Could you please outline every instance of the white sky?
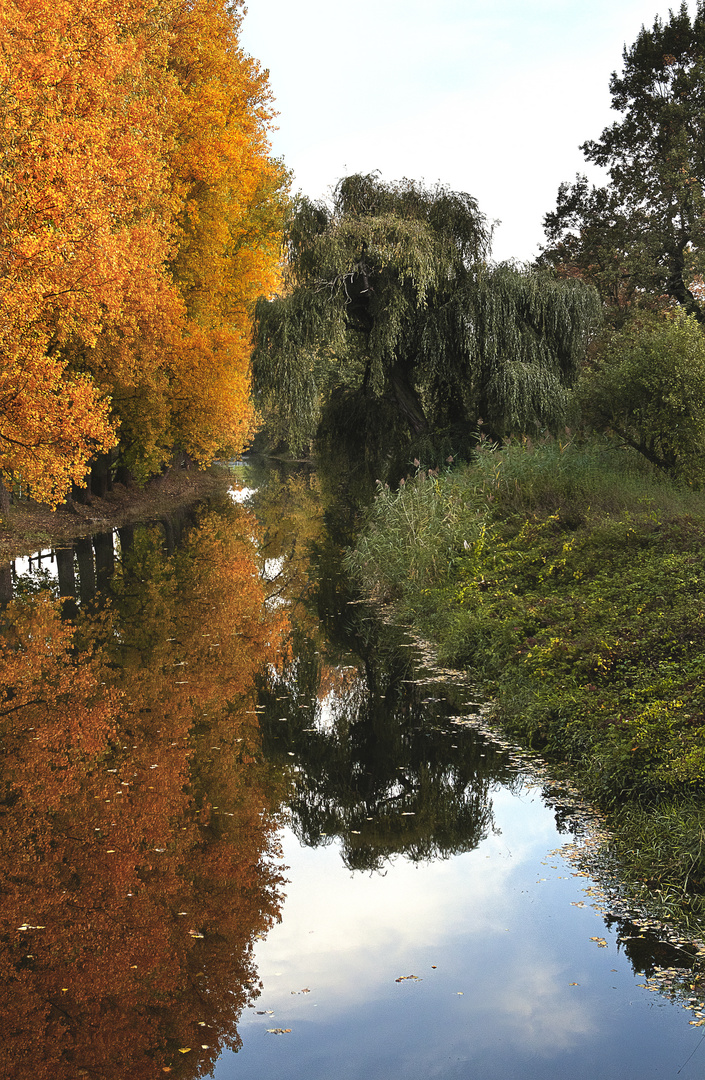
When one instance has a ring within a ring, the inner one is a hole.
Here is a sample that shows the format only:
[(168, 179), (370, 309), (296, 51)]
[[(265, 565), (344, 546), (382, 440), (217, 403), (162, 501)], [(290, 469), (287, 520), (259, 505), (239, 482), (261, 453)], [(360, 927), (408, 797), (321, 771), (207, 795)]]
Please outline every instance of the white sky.
[[(554, 206), (558, 184), (587, 169), (578, 144), (596, 136), (618, 115), (610, 111), (609, 75), (621, 65), (622, 48), (633, 43), (641, 26), (681, 5), (657, 0), (449, 0), (364, 0), (344, 4), (337, 0), (250, 0), (241, 38), (242, 47), (268, 68), (279, 116), (271, 147), (294, 173), (294, 189), (318, 199), (344, 174), (379, 170), (386, 181), (409, 177), (433, 185), (438, 181), (475, 196), (487, 218), (500, 220), (493, 247), (494, 258), (531, 259), (543, 239), (542, 218)], [(688, 0), (692, 17), (696, 0)]]

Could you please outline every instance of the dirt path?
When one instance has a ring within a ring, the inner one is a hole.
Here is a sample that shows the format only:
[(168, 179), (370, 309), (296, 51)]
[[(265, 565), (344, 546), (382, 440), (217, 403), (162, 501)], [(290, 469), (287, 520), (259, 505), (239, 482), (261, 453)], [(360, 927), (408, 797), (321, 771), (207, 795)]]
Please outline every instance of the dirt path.
[(0, 561), (15, 558), (42, 548), (59, 546), (63, 543), (92, 532), (106, 530), (161, 516), (181, 506), (195, 502), (209, 494), (227, 490), (232, 482), (232, 474), (225, 469), (217, 466), (205, 471), (194, 469), (172, 469), (164, 476), (150, 481), (142, 490), (117, 484), (105, 498), (93, 498), (90, 505), (75, 504), (72, 508), (60, 507), (55, 511), (33, 501), (17, 503), (11, 507), (9, 518), (0, 521)]

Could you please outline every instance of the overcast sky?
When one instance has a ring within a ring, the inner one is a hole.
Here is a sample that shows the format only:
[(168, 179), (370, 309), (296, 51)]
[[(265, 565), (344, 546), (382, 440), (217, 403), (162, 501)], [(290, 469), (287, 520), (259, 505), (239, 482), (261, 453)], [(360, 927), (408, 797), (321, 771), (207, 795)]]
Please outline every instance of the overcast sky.
[(542, 216), (554, 207), (558, 184), (587, 169), (578, 144), (597, 135), (618, 114), (610, 112), (609, 75), (621, 65), (622, 48), (634, 41), (642, 24), (651, 26), (656, 15), (666, 18), (671, 5), (655, 0), (501, 0), (447, 0), (363, 0), (344, 4), (337, 0), (250, 0), (241, 38), (242, 47), (268, 68), (279, 115), (272, 148), (294, 173), (294, 188), (314, 198), (325, 196), (336, 181), (346, 173), (379, 170), (386, 181), (407, 177), (472, 193), (489, 220), (499, 220), (492, 252), (496, 259), (530, 260), (543, 240)]

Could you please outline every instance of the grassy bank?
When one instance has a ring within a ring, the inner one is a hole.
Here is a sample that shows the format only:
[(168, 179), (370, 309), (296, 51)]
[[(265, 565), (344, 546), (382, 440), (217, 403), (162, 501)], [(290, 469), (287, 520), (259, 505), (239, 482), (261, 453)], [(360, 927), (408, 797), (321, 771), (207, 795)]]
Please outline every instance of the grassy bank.
[(438, 643), (442, 661), (467, 667), (496, 707), (496, 718), (517, 738), (570, 767), (588, 797), (608, 811), (616, 848), (633, 879), (659, 892), (665, 904), (684, 903), (696, 921), (705, 917), (705, 494), (678, 487), (630, 453), (599, 442), (586, 446), (552, 442), (493, 448), (481, 443), (476, 462), (436, 476), (420, 471), (396, 492), (381, 488), (351, 562), (366, 592), (396, 605), (399, 617)]

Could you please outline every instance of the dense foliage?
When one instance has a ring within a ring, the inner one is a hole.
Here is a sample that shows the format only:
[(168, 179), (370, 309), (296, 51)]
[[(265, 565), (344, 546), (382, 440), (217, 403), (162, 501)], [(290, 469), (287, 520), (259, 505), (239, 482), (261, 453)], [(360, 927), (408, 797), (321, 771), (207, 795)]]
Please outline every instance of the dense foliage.
[(583, 417), (599, 429), (608, 428), (653, 464), (694, 485), (701, 485), (705, 477), (705, 334), (693, 315), (671, 318), (653, 318), (631, 324), (602, 338), (597, 359), (583, 370), (579, 390)]
[(122, 462), (142, 479), (159, 468), (179, 445), (201, 463), (225, 446), (240, 448), (251, 432), (255, 415), (249, 399), (249, 305), (276, 282), (284, 172), (268, 155), (267, 130), (271, 115), (266, 75), (238, 47), (240, 8), (220, 0), (167, 0), (157, 8), (141, 0), (13, 0), (0, 9), (0, 221), (3, 239), (0, 251), (0, 471), (8, 483), (19, 477), (38, 498), (56, 504), (73, 482), (81, 482), (92, 455), (109, 450), (119, 438)]
[[(287, 224), (287, 288), (281, 296), (259, 302), (256, 312), (255, 384), (263, 407), (276, 432), (296, 447), (314, 437), (322, 413), (337, 393), (345, 395), (347, 412), (390, 417), (414, 436), (453, 426), (467, 433), (482, 419), (495, 434), (557, 424), (564, 412), (567, 386), (572, 382), (598, 312), (594, 293), (579, 282), (557, 282), (552, 275), (487, 264), (490, 231), (472, 196), (442, 187), (428, 189), (411, 181), (385, 185), (376, 175), (352, 175), (339, 182), (331, 205), (299, 199)], [(379, 411), (380, 402), (389, 406), (386, 415)]]
[(79, 1074), (145, 1080), (171, 1072), (183, 1077), (208, 1076), (224, 1046), (239, 1048), (238, 1017), (259, 992), (251, 945), (279, 916), (281, 878), (273, 859), (276, 808), (281, 797), (281, 780), (262, 759), (254, 677), (263, 665), (276, 667), (286, 623), (282, 612), (264, 609), (264, 587), (254, 564), (255, 520), (232, 504), (221, 513), (206, 513), (174, 556), (166, 556), (162, 531), (143, 529), (124, 537), (120, 560), (101, 565), (110, 602), (97, 614), (82, 578), (80, 613), (74, 625), (46, 594), (20, 597), (0, 614), (0, 741), (4, 758), (0, 792), (4, 826), (0, 835), (2, 1004), (5, 1026), (0, 1053), (2, 1075), (41, 1080), (71, 1080)]

